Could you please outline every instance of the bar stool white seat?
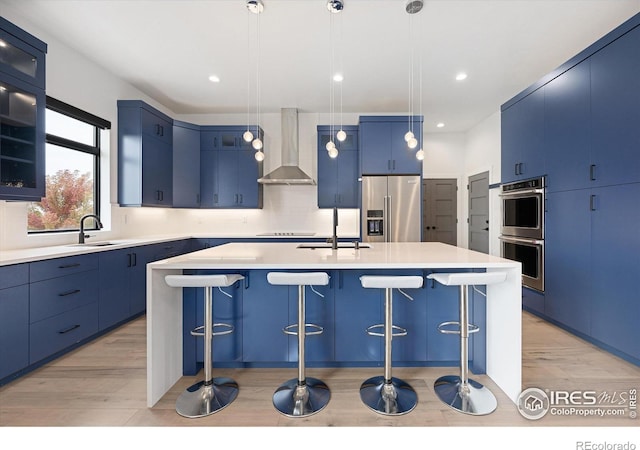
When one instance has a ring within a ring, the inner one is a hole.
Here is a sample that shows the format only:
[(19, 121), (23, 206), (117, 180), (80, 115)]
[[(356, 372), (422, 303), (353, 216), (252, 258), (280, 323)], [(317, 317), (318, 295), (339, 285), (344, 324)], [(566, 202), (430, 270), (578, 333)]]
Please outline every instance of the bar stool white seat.
[(278, 387), (273, 396), (273, 404), (278, 411), (288, 417), (304, 417), (317, 413), (327, 405), (330, 399), (330, 390), (324, 382), (316, 378), (306, 377), (305, 368), (305, 336), (316, 335), (323, 333), (323, 329), (320, 325), (306, 323), (305, 312), (305, 286), (321, 286), (329, 284), (329, 274), (322, 272), (268, 272), (267, 277), (268, 282), (273, 285), (281, 285), (298, 286), (298, 320), (296, 324), (290, 325), (282, 329), (285, 334), (298, 336), (298, 377), (287, 381)]
[[(392, 376), (392, 337), (406, 336), (407, 330), (393, 324), (392, 299), (392, 289), (397, 289), (410, 300), (414, 300), (400, 289), (419, 288), (423, 286), (423, 278), (419, 276), (383, 276), (365, 275), (360, 277), (362, 288), (370, 288), (385, 289), (385, 312), (384, 324), (371, 325), (366, 331), (369, 335), (384, 337), (385, 343), (384, 376), (375, 376), (362, 383), (360, 390), (360, 394), (362, 402), (375, 412), (385, 415), (403, 415), (414, 409), (417, 404), (417, 393), (407, 382)], [(373, 331), (382, 328), (382, 332)]]
[(165, 275), (165, 281), (169, 286), (182, 288), (187, 287), (204, 288), (204, 325), (196, 328), (190, 332), (193, 336), (204, 336), (204, 379), (187, 388), (178, 398), (176, 402), (176, 412), (184, 417), (193, 418), (205, 417), (224, 408), (234, 401), (238, 394), (239, 389), (238, 385), (232, 378), (220, 377), (212, 378), (212, 337), (232, 333), (234, 328), (232, 324), (220, 323), (213, 323), (213, 297), (212, 288), (218, 288), (229, 287), (245, 277), (238, 274), (215, 274), (213, 275)]
[[(493, 393), (479, 382), (469, 378), (468, 359), (468, 342), (469, 334), (479, 331), (478, 327), (469, 323), (468, 294), (468, 287), (475, 285), (488, 285), (503, 282), (506, 278), (506, 272), (463, 272), (459, 273), (433, 273), (428, 275), (427, 279), (432, 279), (446, 286), (459, 286), (459, 321), (453, 322), (443, 322), (437, 327), (440, 332), (446, 334), (460, 334), (460, 376), (446, 375), (438, 378), (434, 384), (435, 393), (441, 401), (457, 411), (471, 415), (484, 415), (489, 414), (497, 408), (497, 401)], [(451, 330), (451, 326), (459, 327)]]

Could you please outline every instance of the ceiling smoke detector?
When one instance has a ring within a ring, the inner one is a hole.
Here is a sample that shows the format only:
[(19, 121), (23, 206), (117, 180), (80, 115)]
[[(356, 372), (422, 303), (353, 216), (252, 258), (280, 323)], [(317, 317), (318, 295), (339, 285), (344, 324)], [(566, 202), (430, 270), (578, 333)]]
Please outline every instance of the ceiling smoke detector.
[(424, 4), (423, 0), (408, 0), (406, 4), (406, 8), (405, 8), (407, 13), (412, 14), (418, 13), (422, 9)]
[(334, 13), (338, 13), (342, 11), (344, 7), (344, 4), (342, 0), (328, 0), (327, 4), (327, 8), (330, 12)]
[(264, 4), (263, 4), (262, 0), (247, 0), (246, 5), (247, 9), (251, 12), (255, 14), (258, 14), (263, 12), (264, 8)]

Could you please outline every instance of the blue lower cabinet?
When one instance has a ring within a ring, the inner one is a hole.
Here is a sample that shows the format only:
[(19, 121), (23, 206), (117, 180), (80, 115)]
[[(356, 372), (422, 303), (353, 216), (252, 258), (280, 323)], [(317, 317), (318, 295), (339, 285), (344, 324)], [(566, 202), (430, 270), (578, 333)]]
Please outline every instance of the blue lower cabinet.
[[(437, 361), (441, 362), (452, 361), (459, 361), (460, 355), (460, 345), (458, 335), (444, 334), (438, 331), (438, 325), (443, 322), (458, 321), (460, 316), (459, 311), (459, 286), (444, 286), (432, 280), (425, 280), (426, 286), (427, 319), (426, 323), (428, 347), (427, 358), (430, 361)], [(469, 305), (470, 311), (473, 306), (472, 296), (469, 294)], [(472, 317), (470, 313), (470, 322), (473, 322)], [(470, 341), (470, 350), (473, 346)]]
[(98, 302), (93, 303), (72, 310), (31, 324), (30, 329), (30, 364), (33, 364), (85, 339), (98, 332)]
[[(305, 336), (305, 361), (309, 362), (318, 361), (334, 361), (334, 290), (332, 286), (335, 282), (337, 277), (330, 272), (330, 284), (326, 286), (313, 286), (313, 290), (309, 285), (305, 289), (305, 315), (307, 324), (315, 324), (324, 328), (322, 334)], [(289, 310), (288, 325), (297, 324), (298, 320), (298, 288), (294, 286), (289, 286)], [(298, 337), (294, 335), (288, 335), (288, 360), (292, 362), (298, 362)], [(308, 327), (307, 332), (317, 331)], [(324, 296), (322, 298), (318, 293)]]
[(640, 240), (638, 236), (638, 223), (640, 223), (640, 209), (637, 202), (640, 197), (640, 183), (592, 189), (593, 201), (591, 246), (592, 250), (591, 269), (589, 276), (592, 296), (591, 311), (591, 337), (640, 361), (640, 334), (638, 323), (640, 316), (640, 302), (638, 298), (638, 280), (640, 280)]
[[(223, 292), (216, 288), (213, 289), (213, 324), (228, 324), (234, 327), (233, 333), (213, 337), (212, 344), (212, 356), (214, 365), (223, 362), (242, 362), (243, 346), (243, 323), (242, 319), (244, 282), (240, 281), (227, 288), (222, 288)], [(204, 325), (204, 288), (191, 288), (195, 297), (195, 308), (196, 326)], [(204, 338), (191, 336), (189, 329), (186, 334), (195, 342), (198, 363), (204, 361)], [(229, 329), (214, 325), (214, 332), (223, 331)], [(232, 296), (230, 299), (224, 292)], [(199, 275), (206, 272), (198, 272)]]
[(30, 284), (30, 322), (32, 323), (69, 311), (96, 301), (96, 288), (99, 279), (97, 270), (84, 272), (34, 283)]
[(359, 277), (365, 275), (375, 274), (375, 271), (339, 270), (337, 287), (335, 293), (335, 340), (336, 344), (335, 353), (336, 362), (381, 362), (384, 357), (382, 338), (367, 335), (366, 329), (372, 325), (383, 322), (384, 312), (383, 304), (384, 298), (383, 293), (376, 289), (363, 289)]
[[(29, 362), (29, 285), (24, 285), (12, 287), (0, 290), (0, 380), (28, 366)], [(0, 268), (3, 279), (5, 275), (5, 268)]]
[(250, 363), (255, 362), (283, 362), (289, 360), (288, 337), (282, 331), (289, 323), (289, 291), (287, 286), (274, 286), (269, 284), (267, 280), (268, 271), (260, 270), (249, 271), (248, 288), (243, 291), (243, 360)]
[(523, 308), (528, 311), (533, 313), (544, 314), (545, 312), (545, 294), (534, 290), (523, 287), (522, 290), (522, 298)]
[(99, 275), (99, 326), (100, 330), (106, 329), (118, 323), (127, 319), (130, 315), (130, 304), (129, 279), (128, 272), (132, 263), (132, 256), (129, 249), (122, 249), (103, 252), (99, 253), (99, 262), (100, 266)]

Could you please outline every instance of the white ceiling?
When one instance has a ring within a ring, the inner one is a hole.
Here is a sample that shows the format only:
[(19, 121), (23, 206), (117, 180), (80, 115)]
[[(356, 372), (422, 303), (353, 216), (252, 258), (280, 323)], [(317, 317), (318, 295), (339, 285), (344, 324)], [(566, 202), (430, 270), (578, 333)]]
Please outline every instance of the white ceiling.
[[(410, 113), (411, 48), (414, 48), (413, 112), (425, 114), (425, 131), (436, 131), (435, 123), (445, 122), (444, 131), (465, 131), (498, 110), (500, 105), (640, 11), (640, 0), (425, 0), (422, 11), (412, 16), (405, 12), (405, 0), (344, 0), (344, 12), (333, 15), (326, 9), (326, 0), (264, 0), (265, 10), (259, 17), (259, 71), (255, 71), (257, 16), (248, 14), (244, 0), (74, 0), (1, 0), (38, 27), (129, 82), (177, 114), (204, 113), (240, 113), (257, 108), (255, 85), (258, 72), (261, 86), (260, 108), (263, 113), (279, 112), (281, 107), (296, 107), (302, 112), (329, 112), (331, 55), (334, 42), (333, 59), (336, 70), (343, 63), (342, 107), (344, 112), (375, 113)], [(458, 83), (454, 78), (458, 71), (468, 72), (468, 79)], [(335, 89), (335, 108), (340, 110), (340, 88)], [(222, 80), (214, 85), (207, 78), (214, 73)], [(422, 102), (420, 95), (420, 72), (422, 76)]]

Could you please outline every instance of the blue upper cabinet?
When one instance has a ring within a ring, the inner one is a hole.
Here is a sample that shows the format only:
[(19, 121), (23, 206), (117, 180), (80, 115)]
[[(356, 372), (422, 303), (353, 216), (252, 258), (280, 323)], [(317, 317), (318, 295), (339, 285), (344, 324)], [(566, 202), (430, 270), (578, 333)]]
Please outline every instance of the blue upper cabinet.
[[(361, 116), (359, 124), (360, 152), (360, 167), (362, 175), (383, 174), (422, 174), (422, 162), (416, 159), (415, 154), (422, 146), (422, 140), (423, 116)], [(411, 129), (419, 143), (415, 149), (409, 149), (403, 136)]]
[(173, 120), (169, 117), (141, 101), (133, 100), (118, 100), (118, 201), (121, 206), (172, 206), (173, 172)]
[[(318, 169), (317, 181), (318, 187), (318, 208), (331, 208), (335, 207), (346, 208), (358, 208), (359, 196), (359, 178), (358, 130), (358, 126), (343, 126), (342, 128), (347, 134), (345, 141), (341, 142), (334, 138), (333, 140), (339, 151), (337, 158), (330, 158), (326, 149), (326, 145), (331, 137), (331, 127), (322, 125), (317, 127), (317, 134), (318, 142), (317, 147)], [(337, 132), (338, 128), (334, 127), (333, 131)]]
[(590, 60), (587, 59), (563, 73), (545, 85), (545, 110), (544, 114), (546, 150), (548, 155), (547, 162), (547, 189), (552, 192), (589, 187), (590, 182), (589, 175), (591, 162), (590, 149), (591, 145), (590, 90)]
[(0, 17), (0, 199), (10, 200), (39, 201), (45, 194), (45, 178), (44, 155), (45, 135), (44, 120), (46, 103), (45, 90), (45, 56), (48, 46), (41, 41)]
[(188, 208), (200, 208), (200, 126), (178, 121), (174, 121), (173, 128), (173, 207)]
[(591, 121), (593, 125), (591, 140), (592, 144), (592, 158), (590, 170), (590, 178), (593, 186), (603, 186), (621, 183), (640, 182), (640, 57), (640, 27), (633, 29), (596, 53), (591, 58)]
[(540, 88), (503, 111), (501, 115), (502, 125), (501, 129), (502, 161), (501, 168), (502, 182), (511, 182), (544, 175), (544, 88)]
[[(255, 152), (250, 143), (245, 142), (242, 136), (246, 130), (246, 126), (207, 126), (201, 128), (201, 144), (200, 191), (202, 208), (262, 208), (263, 186), (256, 181), (263, 175), (263, 164), (256, 161), (254, 156)], [(260, 138), (263, 139), (263, 131), (259, 129)], [(257, 127), (251, 126), (252, 132)]]

